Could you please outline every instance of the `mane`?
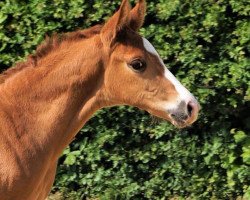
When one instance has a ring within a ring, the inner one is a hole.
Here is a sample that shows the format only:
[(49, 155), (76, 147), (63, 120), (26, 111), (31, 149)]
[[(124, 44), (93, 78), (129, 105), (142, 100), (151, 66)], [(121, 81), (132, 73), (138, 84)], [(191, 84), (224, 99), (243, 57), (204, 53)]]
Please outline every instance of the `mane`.
[(45, 40), (38, 46), (34, 54), (29, 55), (26, 60), (27, 61), (20, 62), (6, 70), (2, 73), (0, 75), (0, 84), (4, 83), (8, 78), (27, 67), (35, 67), (37, 66), (37, 62), (42, 58), (43, 58), (50, 53), (60, 46), (63, 42), (67, 41), (71, 41), (72, 42), (90, 38), (91, 37), (95, 35), (100, 33), (102, 26), (103, 25), (97, 25), (90, 28), (73, 32), (60, 34), (56, 33), (55, 33), (50, 37), (46, 36)]

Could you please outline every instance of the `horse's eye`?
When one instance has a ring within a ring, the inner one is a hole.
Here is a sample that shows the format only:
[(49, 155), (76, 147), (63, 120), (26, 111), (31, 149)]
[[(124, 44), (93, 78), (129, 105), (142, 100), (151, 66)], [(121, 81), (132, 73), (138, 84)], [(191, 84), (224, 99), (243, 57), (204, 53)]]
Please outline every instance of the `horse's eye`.
[(129, 65), (133, 70), (137, 72), (141, 72), (145, 71), (146, 67), (146, 62), (140, 59), (135, 59), (137, 60), (133, 60)]

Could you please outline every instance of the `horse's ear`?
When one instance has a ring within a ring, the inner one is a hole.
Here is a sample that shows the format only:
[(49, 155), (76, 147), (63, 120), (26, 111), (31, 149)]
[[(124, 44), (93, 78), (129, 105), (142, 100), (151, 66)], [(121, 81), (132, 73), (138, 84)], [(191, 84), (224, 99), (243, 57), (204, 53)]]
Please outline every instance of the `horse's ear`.
[(110, 47), (111, 47), (112, 43), (114, 42), (118, 32), (124, 28), (124, 27), (129, 26), (130, 18), (130, 14), (131, 8), (130, 4), (128, 0), (123, 0), (119, 9), (105, 24), (101, 31), (101, 36), (102, 42)]
[(145, 0), (138, 0), (138, 2), (134, 8), (132, 9), (131, 13), (130, 28), (134, 30), (134, 31), (138, 31), (142, 26), (143, 25), (146, 13), (146, 4)]

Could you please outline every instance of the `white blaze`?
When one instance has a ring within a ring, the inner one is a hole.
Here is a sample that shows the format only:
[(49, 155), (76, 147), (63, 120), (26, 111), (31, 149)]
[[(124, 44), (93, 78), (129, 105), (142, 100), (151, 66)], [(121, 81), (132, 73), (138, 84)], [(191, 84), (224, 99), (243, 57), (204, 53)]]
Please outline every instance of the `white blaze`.
[(164, 72), (165, 78), (169, 80), (175, 87), (175, 88), (179, 95), (179, 97), (176, 102), (167, 103), (168, 110), (169, 109), (175, 109), (181, 101), (185, 101), (187, 103), (190, 101), (196, 101), (193, 95), (180, 83), (172, 73), (168, 70), (163, 61), (160, 57), (158, 53), (151, 43), (145, 38), (143, 38), (143, 43), (146, 50), (150, 53), (158, 57), (164, 69)]
[(158, 56), (159, 58), (159, 54), (158, 53), (151, 43), (145, 38), (143, 38), (143, 43), (146, 50), (151, 53)]

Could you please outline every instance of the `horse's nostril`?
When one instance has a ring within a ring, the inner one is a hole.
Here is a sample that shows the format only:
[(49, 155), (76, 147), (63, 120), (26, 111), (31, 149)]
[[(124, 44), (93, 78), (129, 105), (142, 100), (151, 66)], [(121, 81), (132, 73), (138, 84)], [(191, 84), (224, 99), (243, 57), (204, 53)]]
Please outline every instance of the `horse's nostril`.
[(191, 117), (194, 109), (194, 104), (191, 102), (189, 102), (187, 106), (187, 109), (189, 117)]

